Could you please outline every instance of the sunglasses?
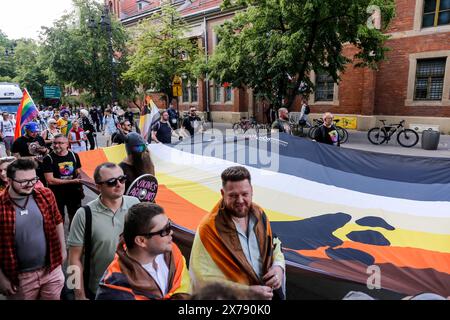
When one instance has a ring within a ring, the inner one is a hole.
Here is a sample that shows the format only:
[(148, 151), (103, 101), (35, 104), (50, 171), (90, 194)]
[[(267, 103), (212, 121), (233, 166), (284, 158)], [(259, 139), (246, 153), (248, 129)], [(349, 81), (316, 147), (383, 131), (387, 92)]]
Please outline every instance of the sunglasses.
[(139, 234), (139, 236), (143, 236), (149, 238), (150, 238), (153, 236), (158, 235), (161, 237), (165, 237), (169, 235), (172, 230), (173, 226), (172, 227), (172, 222), (169, 220), (167, 225), (161, 230), (159, 231), (142, 234)]
[(140, 144), (142, 145), (136, 145), (131, 147), (131, 151), (134, 153), (140, 153), (144, 152), (147, 148), (148, 147), (144, 144)]
[(34, 178), (29, 180), (19, 180), (11, 179), (14, 181), (20, 184), (22, 188), (23, 187), (31, 185), (29, 186), (34, 186), (39, 180), (39, 178), (37, 177)]
[(112, 178), (108, 180), (96, 183), (99, 184), (105, 184), (109, 187), (114, 187), (118, 184), (116, 183), (119, 182), (122, 184), (126, 183), (127, 177), (126, 175), (122, 175), (116, 178)]

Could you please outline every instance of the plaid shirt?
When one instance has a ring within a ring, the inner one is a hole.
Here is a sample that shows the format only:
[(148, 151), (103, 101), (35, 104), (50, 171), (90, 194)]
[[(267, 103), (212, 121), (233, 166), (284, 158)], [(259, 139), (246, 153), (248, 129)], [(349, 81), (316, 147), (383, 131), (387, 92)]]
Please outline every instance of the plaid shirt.
[[(0, 194), (0, 269), (13, 284), (18, 284), (18, 262), (15, 250), (15, 227), (16, 213), (7, 190)], [(63, 222), (62, 218), (57, 206), (55, 198), (51, 190), (46, 188), (36, 188), (33, 195), (34, 199), (42, 214), (43, 218), (44, 231), (47, 242), (47, 268), (50, 273), (52, 271), (62, 264), (61, 244), (55, 227)]]

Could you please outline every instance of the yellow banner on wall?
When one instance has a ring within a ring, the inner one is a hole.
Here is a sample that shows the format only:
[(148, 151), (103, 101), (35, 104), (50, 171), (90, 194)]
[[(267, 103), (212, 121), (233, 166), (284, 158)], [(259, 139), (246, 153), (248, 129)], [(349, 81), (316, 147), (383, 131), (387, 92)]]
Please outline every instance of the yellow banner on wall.
[(338, 120), (339, 118), (339, 122), (336, 124), (344, 128), (349, 129), (357, 129), (357, 117), (345, 116), (334, 116), (334, 120)]

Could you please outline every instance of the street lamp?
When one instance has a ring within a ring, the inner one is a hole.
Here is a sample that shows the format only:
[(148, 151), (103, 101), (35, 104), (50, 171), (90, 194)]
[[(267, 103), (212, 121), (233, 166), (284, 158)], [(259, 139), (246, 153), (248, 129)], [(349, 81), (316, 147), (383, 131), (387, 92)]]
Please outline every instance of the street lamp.
[(117, 92), (116, 79), (117, 75), (115, 71), (115, 60), (113, 56), (112, 35), (112, 30), (110, 10), (106, 4), (102, 11), (100, 22), (97, 23), (94, 18), (90, 18), (88, 23), (88, 27), (92, 29), (96, 29), (100, 27), (101, 28), (106, 30), (108, 34), (108, 58), (110, 63), (111, 71), (111, 108), (117, 100)]

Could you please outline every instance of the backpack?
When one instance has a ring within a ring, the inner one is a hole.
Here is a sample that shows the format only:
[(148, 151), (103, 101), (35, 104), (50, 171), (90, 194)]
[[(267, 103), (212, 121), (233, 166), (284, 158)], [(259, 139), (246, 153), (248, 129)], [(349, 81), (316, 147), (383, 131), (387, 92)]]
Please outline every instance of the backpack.
[(305, 109), (304, 114), (308, 115), (310, 113), (310, 109), (309, 105), (305, 105)]

